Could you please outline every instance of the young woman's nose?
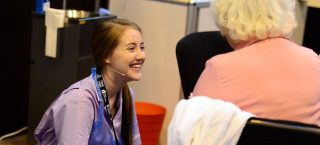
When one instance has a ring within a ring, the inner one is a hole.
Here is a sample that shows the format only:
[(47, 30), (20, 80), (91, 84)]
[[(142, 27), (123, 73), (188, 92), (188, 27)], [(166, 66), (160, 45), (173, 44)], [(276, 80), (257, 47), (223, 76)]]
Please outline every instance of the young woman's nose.
[(145, 59), (145, 52), (143, 50), (139, 49), (137, 49), (136, 54), (137, 59)]

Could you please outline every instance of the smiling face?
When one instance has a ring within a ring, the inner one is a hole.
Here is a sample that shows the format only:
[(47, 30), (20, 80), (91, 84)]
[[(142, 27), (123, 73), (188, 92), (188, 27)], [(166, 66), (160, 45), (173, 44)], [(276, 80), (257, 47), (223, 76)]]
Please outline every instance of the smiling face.
[[(143, 64), (145, 60), (144, 43), (142, 39), (141, 33), (137, 30), (133, 28), (129, 27), (127, 27), (123, 32), (121, 37), (119, 38), (119, 42), (115, 49), (113, 51), (110, 57), (106, 58), (106, 63), (112, 68), (121, 73), (114, 72), (116, 71), (109, 70), (109, 72), (114, 74), (115, 75), (120, 75), (120, 73), (124, 74), (126, 76), (122, 77), (127, 79), (126, 81), (136, 81), (141, 79), (142, 75), (141, 69)], [(107, 67), (107, 69), (111, 69), (109, 68)]]

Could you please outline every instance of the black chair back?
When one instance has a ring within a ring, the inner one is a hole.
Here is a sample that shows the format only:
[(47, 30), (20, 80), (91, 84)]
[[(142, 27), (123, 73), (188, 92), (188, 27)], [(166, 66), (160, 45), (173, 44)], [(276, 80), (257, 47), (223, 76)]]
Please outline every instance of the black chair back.
[(297, 122), (281, 120), (273, 120), (261, 118), (250, 118), (247, 122), (243, 130), (237, 145), (320, 145), (320, 129), (318, 126), (301, 123)]
[(225, 38), (221, 35), (219, 31), (211, 31), (209, 32), (198, 32), (192, 33), (184, 37), (177, 43), (176, 50), (176, 54), (177, 60), (180, 76), (184, 97), (187, 99), (189, 95), (192, 91), (201, 73), (204, 69), (206, 60), (218, 54), (229, 52), (233, 50), (230, 46)]

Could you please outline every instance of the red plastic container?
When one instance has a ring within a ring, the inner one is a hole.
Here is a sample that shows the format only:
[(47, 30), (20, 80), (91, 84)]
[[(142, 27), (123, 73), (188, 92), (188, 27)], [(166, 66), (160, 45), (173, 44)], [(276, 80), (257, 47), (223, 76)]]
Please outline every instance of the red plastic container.
[(160, 134), (166, 110), (165, 108), (159, 105), (151, 103), (143, 102), (135, 102), (136, 111), (138, 122), (141, 137), (142, 143), (144, 145), (157, 145), (159, 141)]

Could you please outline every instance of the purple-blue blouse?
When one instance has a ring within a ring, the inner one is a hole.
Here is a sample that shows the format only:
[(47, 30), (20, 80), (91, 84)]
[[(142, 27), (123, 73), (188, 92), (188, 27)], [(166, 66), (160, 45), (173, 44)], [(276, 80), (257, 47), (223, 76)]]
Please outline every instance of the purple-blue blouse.
[[(96, 86), (95, 71), (88, 77), (72, 85), (67, 89), (63, 91), (59, 97), (49, 106), (42, 118), (35, 131), (35, 137), (38, 142), (38, 145), (115, 145), (115, 140), (110, 119), (103, 107), (103, 99), (98, 95), (97, 90), (99, 91)], [(123, 145), (121, 135), (121, 125), (122, 103), (122, 93), (121, 91), (119, 97), (117, 104), (118, 110), (113, 120), (113, 123), (118, 141), (120, 145)], [(135, 107), (133, 107), (133, 121), (132, 123), (133, 145), (141, 145), (140, 135), (136, 116)], [(133, 97), (133, 90), (130, 90)]]

